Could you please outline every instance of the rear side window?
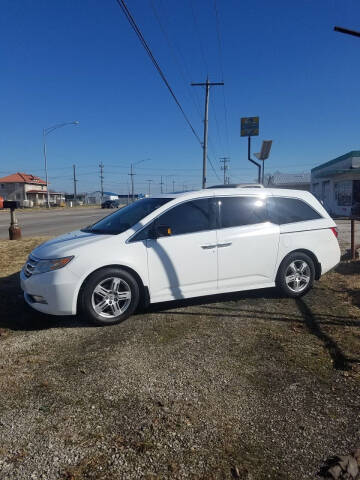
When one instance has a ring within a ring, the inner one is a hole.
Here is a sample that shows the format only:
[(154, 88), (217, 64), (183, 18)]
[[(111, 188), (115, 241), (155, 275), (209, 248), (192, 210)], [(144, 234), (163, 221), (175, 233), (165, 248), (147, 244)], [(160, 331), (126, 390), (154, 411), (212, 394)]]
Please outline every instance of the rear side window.
[(300, 222), (322, 218), (320, 214), (309, 205), (301, 200), (293, 198), (271, 197), (268, 200), (268, 207), (270, 219), (271, 222), (277, 224), (285, 224), (289, 223)]
[(189, 201), (174, 207), (160, 216), (156, 221), (158, 225), (164, 225), (170, 227), (173, 235), (177, 235), (209, 230), (216, 228), (216, 222), (215, 207), (213, 198), (198, 199), (200, 200)]
[(225, 228), (256, 224), (267, 221), (267, 217), (266, 200), (258, 197), (250, 197), (240, 196), (238, 197), (219, 197), (218, 200), (220, 208), (220, 228)]

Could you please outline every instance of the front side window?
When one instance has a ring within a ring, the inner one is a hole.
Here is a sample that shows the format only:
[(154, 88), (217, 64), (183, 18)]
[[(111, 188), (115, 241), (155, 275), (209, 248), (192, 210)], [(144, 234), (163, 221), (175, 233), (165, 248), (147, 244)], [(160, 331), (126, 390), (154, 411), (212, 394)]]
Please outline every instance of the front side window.
[(179, 235), (214, 229), (216, 228), (216, 219), (214, 202), (212, 198), (205, 198), (186, 202), (173, 208), (166, 212), (157, 219), (156, 224), (167, 226), (171, 229), (171, 235)]
[(320, 214), (309, 205), (301, 200), (293, 198), (271, 197), (268, 200), (268, 208), (271, 222), (279, 225), (289, 223), (300, 222), (322, 218)]
[(262, 199), (259, 197), (253, 196), (251, 197), (240, 196), (236, 197), (222, 197), (217, 199), (219, 205), (220, 217), (220, 227), (225, 228), (257, 224), (267, 221), (266, 199)]
[(144, 198), (133, 203), (125, 207), (106, 217), (92, 225), (81, 230), (87, 232), (101, 234), (111, 234), (115, 235), (124, 232), (139, 222), (148, 215), (172, 199), (173, 198)]

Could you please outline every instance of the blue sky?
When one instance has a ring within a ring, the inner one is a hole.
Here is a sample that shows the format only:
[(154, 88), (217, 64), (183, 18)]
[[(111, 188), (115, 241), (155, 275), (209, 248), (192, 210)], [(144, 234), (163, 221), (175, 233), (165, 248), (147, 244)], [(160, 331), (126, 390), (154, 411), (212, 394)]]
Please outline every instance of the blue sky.
[[(81, 125), (59, 129), (48, 136), (49, 178), (53, 189), (72, 191), (72, 165), (76, 163), (80, 192), (99, 189), (99, 162), (104, 163), (105, 189), (123, 193), (127, 191), (129, 164), (144, 159), (150, 159), (136, 167), (136, 191), (147, 191), (147, 180), (152, 180), (152, 192), (158, 191), (161, 173), (170, 188), (174, 179), (176, 188), (201, 186), (202, 150), (122, 13), (115, 0), (0, 0), (1, 85), (0, 108), (0, 176), (20, 170), (43, 177), (42, 129), (61, 122), (79, 120)], [(262, 139), (273, 139), (273, 149), (266, 165), (267, 171), (301, 172), (353, 149), (360, 149), (360, 87), (360, 39), (333, 32), (334, 24), (360, 30), (360, 3), (356, 0), (217, 0), (220, 30), (221, 56), (219, 51), (214, 0), (127, 0), (128, 6), (196, 130), (202, 137), (204, 93), (202, 87), (190, 87), (188, 83), (204, 81), (208, 73), (210, 81), (225, 81), (225, 87), (214, 87), (210, 94), (209, 154), (216, 172), (221, 178), (219, 157), (231, 156), (230, 173), (232, 182), (251, 181), (256, 177), (255, 169), (247, 160), (247, 141), (239, 136), (240, 117), (260, 115), (260, 136), (254, 139), (254, 151), (258, 151)], [(209, 164), (208, 183), (219, 183)]]

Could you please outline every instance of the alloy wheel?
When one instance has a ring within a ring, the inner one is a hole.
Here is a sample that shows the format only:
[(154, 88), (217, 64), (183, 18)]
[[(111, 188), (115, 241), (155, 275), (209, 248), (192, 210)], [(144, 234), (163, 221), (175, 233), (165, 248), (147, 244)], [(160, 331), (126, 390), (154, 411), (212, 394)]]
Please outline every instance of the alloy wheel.
[(123, 314), (128, 308), (131, 302), (132, 295), (130, 287), (126, 281), (118, 277), (109, 277), (98, 283), (93, 292), (91, 300), (94, 311), (100, 316), (109, 319), (115, 318)]
[(311, 270), (309, 264), (303, 260), (293, 260), (289, 265), (286, 270), (285, 276), (285, 280), (288, 287), (292, 292), (297, 293), (301, 292), (307, 288), (311, 280)]

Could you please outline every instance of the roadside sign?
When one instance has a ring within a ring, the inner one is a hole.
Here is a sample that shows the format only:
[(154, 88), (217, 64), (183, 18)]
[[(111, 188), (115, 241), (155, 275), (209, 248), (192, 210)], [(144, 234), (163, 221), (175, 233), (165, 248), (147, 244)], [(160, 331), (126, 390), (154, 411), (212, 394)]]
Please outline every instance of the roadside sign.
[(257, 116), (255, 117), (242, 117), (241, 120), (241, 136), (258, 136), (259, 134), (259, 117)]

